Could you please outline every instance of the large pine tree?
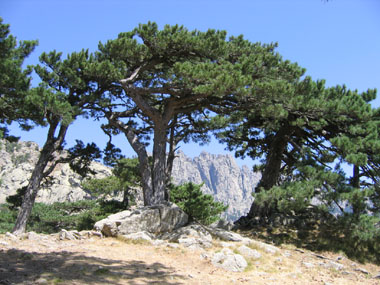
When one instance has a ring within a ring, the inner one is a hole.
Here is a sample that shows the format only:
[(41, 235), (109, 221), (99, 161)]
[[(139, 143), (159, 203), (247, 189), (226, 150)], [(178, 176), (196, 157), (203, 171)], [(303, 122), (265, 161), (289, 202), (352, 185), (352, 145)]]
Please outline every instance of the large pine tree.
[[(261, 83), (271, 76), (275, 77), (284, 70), (299, 72), (300, 71), (288, 62), (281, 62), (281, 58), (274, 51), (274, 45), (253, 44), (239, 36), (227, 39), (224, 31), (210, 30), (206, 32), (190, 31), (181, 26), (166, 26), (160, 31), (155, 23), (149, 23), (140, 26), (132, 31), (120, 34), (117, 39), (99, 45), (99, 52), (95, 53), (99, 64), (93, 71), (94, 79), (100, 90), (104, 90), (103, 96), (93, 105), (94, 115), (108, 119), (108, 125), (103, 128), (110, 133), (123, 133), (138, 156), (144, 192), (144, 200), (146, 205), (158, 204), (168, 199), (167, 190), (176, 144), (182, 140), (196, 139), (206, 140), (207, 126), (202, 122), (213, 112), (221, 108), (236, 104), (237, 98), (243, 96), (253, 88), (261, 88)], [(145, 145), (150, 143), (150, 137), (153, 142), (153, 152), (151, 161)]]

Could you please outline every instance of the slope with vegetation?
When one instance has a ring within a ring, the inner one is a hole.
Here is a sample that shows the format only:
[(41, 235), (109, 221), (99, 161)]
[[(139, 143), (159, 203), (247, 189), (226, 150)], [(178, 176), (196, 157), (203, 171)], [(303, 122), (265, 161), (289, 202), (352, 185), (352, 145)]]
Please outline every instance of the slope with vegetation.
[[(276, 51), (277, 44), (252, 43), (241, 36), (227, 38), (226, 32), (211, 30), (204, 32), (187, 30), (184, 26), (165, 26), (161, 31), (155, 23), (148, 22), (105, 43), (100, 43), (97, 51), (91, 54), (86, 50), (70, 54), (64, 60), (58, 52), (43, 53), (34, 69), (42, 81), (38, 87), (29, 88), (30, 67), (23, 71), (21, 67), (23, 59), (32, 51), (35, 41), (17, 46), (14, 38), (9, 33), (9, 27), (1, 23), (2, 62), (12, 67), (2, 80), (8, 87), (0, 91), (1, 109), (12, 110), (1, 113), (0, 121), (5, 129), (13, 121), (20, 122), (22, 127), (29, 128), (34, 125), (48, 126), (47, 139), (41, 151), (25, 192), (13, 232), (20, 233), (24, 231), (41, 183), (61, 161), (70, 161), (71, 167), (83, 175), (90, 170), (87, 166), (92, 159), (99, 159), (104, 153), (107, 162), (112, 163), (121, 158), (120, 152), (112, 143), (112, 136), (123, 133), (137, 155), (139, 171), (133, 175), (140, 178), (145, 205), (155, 205), (170, 200), (171, 173), (178, 143), (184, 141), (208, 142), (211, 131), (237, 155), (261, 159), (262, 177), (255, 190), (255, 199), (247, 216), (238, 220), (241, 228), (264, 226), (269, 229), (278, 220), (289, 229), (318, 221), (329, 230), (339, 230), (338, 239), (352, 246), (354, 252), (361, 251), (367, 253), (370, 259), (379, 261), (380, 217), (379, 152), (380, 109), (372, 108), (370, 102), (376, 98), (376, 89), (360, 93), (342, 86), (326, 87), (323, 80), (316, 81), (305, 75), (305, 70), (298, 65), (282, 58)], [(106, 120), (102, 128), (111, 139), (103, 153), (93, 143), (86, 146), (79, 141), (64, 159), (59, 155), (63, 148), (65, 135), (72, 121), (80, 117)], [(131, 175), (130, 180), (108, 181), (119, 185), (124, 194), (135, 181)], [(331, 217), (330, 212), (333, 205), (341, 210), (339, 217)], [(343, 164), (351, 165), (352, 176), (342, 171)], [(153, 143), (153, 155), (149, 155), (146, 148), (149, 143)], [(122, 173), (129, 168), (123, 166)]]

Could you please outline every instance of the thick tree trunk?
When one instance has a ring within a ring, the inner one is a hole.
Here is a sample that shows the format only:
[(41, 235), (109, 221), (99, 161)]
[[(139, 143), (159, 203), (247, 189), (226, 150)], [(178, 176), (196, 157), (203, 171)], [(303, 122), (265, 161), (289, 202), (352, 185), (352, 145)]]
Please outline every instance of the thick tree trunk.
[[(264, 170), (260, 181), (256, 187), (255, 190), (256, 193), (270, 189), (277, 184), (279, 179), (283, 156), (290, 138), (291, 131), (288, 127), (284, 126), (277, 132), (273, 139), (271, 143), (266, 162)], [(273, 210), (269, 205), (258, 205), (257, 203), (253, 202), (247, 217), (252, 218), (256, 218), (261, 221), (270, 215)]]
[(165, 201), (166, 196), (166, 180), (167, 182), (166, 173), (167, 175), (166, 168), (166, 145), (167, 141), (166, 128), (163, 126), (156, 126), (154, 133), (153, 158), (152, 176), (153, 192), (153, 200), (150, 202), (153, 204), (159, 204)]

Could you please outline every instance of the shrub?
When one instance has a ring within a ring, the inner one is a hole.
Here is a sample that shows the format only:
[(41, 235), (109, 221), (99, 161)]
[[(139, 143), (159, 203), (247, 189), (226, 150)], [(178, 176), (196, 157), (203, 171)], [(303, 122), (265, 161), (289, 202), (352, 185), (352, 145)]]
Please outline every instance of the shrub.
[[(32, 231), (46, 233), (53, 233), (57, 232), (61, 229), (74, 230), (86, 230), (91, 229), (95, 223), (111, 214), (118, 212), (124, 209), (122, 202), (116, 201), (106, 201), (84, 200), (85, 201), (71, 202), (65, 202), (61, 203), (57, 202), (50, 205), (39, 203), (35, 203), (27, 227), (27, 231)], [(4, 232), (11, 231), (17, 216), (18, 209), (15, 205), (5, 204), (0, 206), (1, 211), (0, 216), (0, 232)]]
[(215, 201), (211, 195), (205, 194), (201, 191), (202, 184), (198, 185), (191, 182), (176, 186), (172, 185), (170, 187), (170, 201), (178, 205), (183, 211), (189, 215), (190, 220), (194, 220), (206, 225), (208, 225), (216, 221), (220, 218), (220, 214), (225, 211), (228, 207), (223, 204), (223, 203)]

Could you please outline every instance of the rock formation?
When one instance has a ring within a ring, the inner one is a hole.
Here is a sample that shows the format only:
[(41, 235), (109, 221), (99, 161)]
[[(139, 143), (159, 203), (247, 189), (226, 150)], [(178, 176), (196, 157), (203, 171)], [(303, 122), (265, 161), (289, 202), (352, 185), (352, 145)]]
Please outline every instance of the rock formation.
[[(179, 151), (174, 162), (173, 173), (173, 183), (178, 184), (190, 181), (199, 184), (203, 182), (204, 185), (202, 189), (205, 193), (213, 195), (216, 200), (224, 203), (229, 206), (224, 217), (229, 220), (234, 220), (247, 213), (252, 202), (252, 198), (251, 194), (261, 175), (253, 172), (244, 165), (241, 169), (231, 155), (216, 155), (203, 152), (198, 157), (192, 158), (187, 157), (183, 152)], [(27, 185), (28, 179), (38, 158), (38, 145), (33, 142), (26, 142), (10, 143), (0, 139), (0, 204), (5, 202), (7, 196), (15, 194), (17, 189)], [(45, 186), (40, 190), (37, 198), (37, 202), (51, 203), (55, 202), (72, 201), (77, 201), (83, 199), (90, 199), (91, 195), (85, 192), (81, 187), (82, 177), (72, 171), (68, 165), (64, 164), (59, 164), (52, 174), (53, 179), (51, 184)], [(111, 175), (111, 169), (95, 161), (91, 166), (97, 173), (96, 177), (99, 178)]]

